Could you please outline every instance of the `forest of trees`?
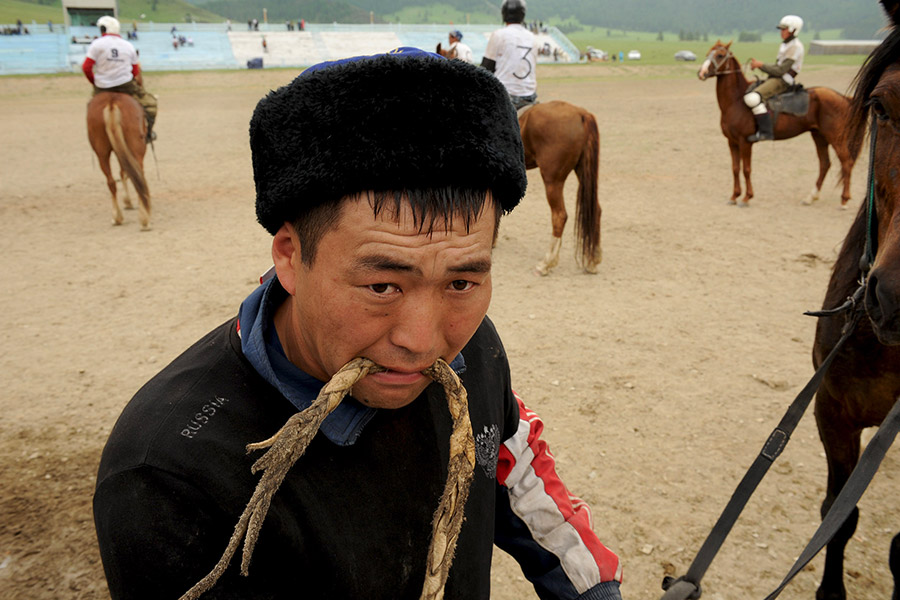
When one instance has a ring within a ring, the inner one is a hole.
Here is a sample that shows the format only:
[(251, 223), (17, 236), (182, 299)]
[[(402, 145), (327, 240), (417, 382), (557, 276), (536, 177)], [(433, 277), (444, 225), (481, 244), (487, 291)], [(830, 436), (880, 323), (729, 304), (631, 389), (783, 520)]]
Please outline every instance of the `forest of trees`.
[[(737, 31), (756, 32), (772, 30), (788, 8), (782, 0), (755, 0), (751, 2), (739, 2), (731, 0), (529, 0), (527, 18), (545, 21), (574, 19), (584, 25), (623, 30), (650, 31), (680, 31), (708, 34)], [(375, 22), (384, 22), (384, 16), (409, 6), (428, 6), (436, 3), (426, 0), (187, 0), (213, 12), (237, 20), (258, 17), (266, 7), (270, 21), (306, 19), (311, 22), (367, 23), (374, 12)], [(842, 30), (844, 39), (869, 39), (877, 37), (886, 23), (879, 4), (875, 1), (819, 0), (792, 0), (789, 11), (804, 18), (806, 31), (829, 29)], [(496, 12), (498, 23), (500, 0), (445, 0), (439, 4), (453, 7), (462, 12)]]

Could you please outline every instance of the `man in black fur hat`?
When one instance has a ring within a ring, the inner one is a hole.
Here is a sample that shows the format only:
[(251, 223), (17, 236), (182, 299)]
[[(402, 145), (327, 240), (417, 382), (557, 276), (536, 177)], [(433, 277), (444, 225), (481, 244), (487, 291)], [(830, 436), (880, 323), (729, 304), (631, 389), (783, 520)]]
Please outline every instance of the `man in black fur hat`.
[(399, 49), (391, 53), (317, 65), (259, 102), (249, 126), (259, 221), (273, 236), (274, 274), (242, 303), (238, 314), (194, 345), (142, 388), (121, 415), (102, 454), (93, 511), (112, 598), (177, 598), (214, 567), (257, 483), (246, 445), (270, 438), (293, 415), (308, 408), (327, 381), (350, 360), (363, 356), (384, 368), (363, 378), (328, 417), (271, 499), (246, 578), (230, 565), (204, 598), (414, 599), (422, 596), (432, 524), (447, 471), (451, 424), (443, 389), (422, 372), (444, 359), (465, 385), (474, 443), (473, 470), (455, 555), (441, 595), (456, 599), (489, 598), (492, 544), (514, 555), (542, 598), (619, 599), (620, 561), (594, 535), (589, 508), (565, 489), (541, 435), (542, 423), (511, 390), (508, 360), (487, 311), (491, 295), (491, 254), (501, 214), (510, 211), (524, 195), (526, 177), (515, 112), (502, 85), (484, 69), (413, 49)]

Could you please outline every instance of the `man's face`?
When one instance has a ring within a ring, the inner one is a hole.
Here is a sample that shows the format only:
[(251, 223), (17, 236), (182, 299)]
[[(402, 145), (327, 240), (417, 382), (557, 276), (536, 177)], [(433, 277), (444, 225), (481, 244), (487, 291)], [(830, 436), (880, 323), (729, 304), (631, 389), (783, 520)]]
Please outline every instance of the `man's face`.
[(782, 40), (787, 40), (790, 36), (791, 34), (789, 29), (785, 28), (781, 28), (780, 31)]
[[(346, 201), (337, 225), (321, 238), (312, 267), (302, 264), (298, 256), (291, 260), (296, 284), (290, 303), (290, 324), (286, 348), (289, 358), (306, 372), (326, 382), (343, 364), (356, 357), (367, 357), (389, 371), (368, 376), (354, 387), (353, 396), (370, 407), (397, 408), (410, 404), (431, 382), (420, 372), (440, 357), (449, 363), (470, 339), (486, 315), (491, 296), (491, 253), (496, 216), (490, 201), (466, 233), (462, 217), (456, 217), (448, 231), (439, 218), (432, 233), (420, 233), (414, 224), (409, 204), (403, 201), (399, 216), (388, 208), (376, 217), (367, 200)], [(295, 232), (291, 231), (294, 244), (299, 247)]]

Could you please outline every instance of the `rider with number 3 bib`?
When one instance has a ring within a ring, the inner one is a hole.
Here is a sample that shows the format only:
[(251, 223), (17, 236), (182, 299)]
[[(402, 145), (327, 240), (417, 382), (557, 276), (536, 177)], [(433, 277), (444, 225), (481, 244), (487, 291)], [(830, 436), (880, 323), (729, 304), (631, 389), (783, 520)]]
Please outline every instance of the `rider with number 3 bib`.
[(492, 33), (483, 56), (481, 66), (494, 73), (504, 85), (516, 109), (536, 102), (536, 62), (538, 51), (536, 37), (522, 25), (525, 19), (526, 5), (525, 0), (504, 0), (501, 11), (505, 27)]
[(777, 28), (781, 30), (782, 43), (779, 48), (775, 64), (765, 64), (755, 59), (750, 58), (750, 68), (761, 70), (769, 76), (765, 81), (753, 90), (744, 95), (744, 101), (754, 115), (757, 125), (757, 132), (747, 138), (749, 142), (774, 139), (773, 122), (765, 103), (769, 98), (786, 91), (795, 83), (795, 78), (801, 69), (804, 55), (804, 46), (797, 37), (803, 25), (803, 20), (797, 15), (787, 15), (782, 18)]
[(132, 44), (119, 36), (120, 22), (112, 16), (102, 16), (96, 21), (102, 35), (91, 43), (82, 66), (83, 73), (94, 86), (94, 94), (105, 92), (118, 92), (127, 94), (135, 98), (144, 110), (147, 122), (146, 141), (150, 142), (157, 138), (152, 130), (157, 112), (157, 101), (155, 96), (149, 93), (143, 88), (141, 72), (137, 52)]

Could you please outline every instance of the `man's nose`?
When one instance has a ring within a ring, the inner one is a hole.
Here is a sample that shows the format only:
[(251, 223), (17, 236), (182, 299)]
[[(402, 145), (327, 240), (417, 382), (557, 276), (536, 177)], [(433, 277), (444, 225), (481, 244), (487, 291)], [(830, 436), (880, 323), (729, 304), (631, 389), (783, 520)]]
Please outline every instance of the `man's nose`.
[(428, 295), (405, 298), (403, 305), (396, 318), (390, 336), (391, 343), (417, 355), (426, 355), (429, 359), (434, 358), (432, 355), (439, 346), (443, 321), (443, 302), (441, 298)]

